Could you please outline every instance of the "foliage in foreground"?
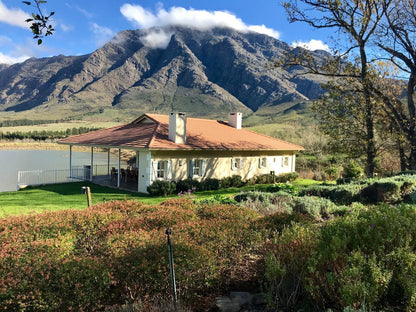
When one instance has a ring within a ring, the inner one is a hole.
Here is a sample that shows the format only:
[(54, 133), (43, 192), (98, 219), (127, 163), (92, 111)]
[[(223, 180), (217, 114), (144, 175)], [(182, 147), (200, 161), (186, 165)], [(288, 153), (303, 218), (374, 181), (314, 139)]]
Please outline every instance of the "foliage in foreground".
[(115, 304), (132, 303), (142, 303), (161, 295), (168, 299), (171, 291), (165, 230), (171, 226), (173, 233), (175, 265), (179, 296), (185, 305), (204, 306), (203, 298), (219, 292), (230, 282), (233, 270), (243, 258), (258, 242), (258, 238), (250, 228), (251, 221), (257, 216), (254, 212), (237, 206), (211, 205), (194, 205), (190, 199), (181, 198), (154, 205), (145, 206), (135, 201), (115, 202), (100, 205), (81, 211), (66, 211), (0, 219), (0, 306), (7, 311), (97, 311)]
[(397, 309), (401, 311), (414, 311), (416, 307), (416, 226), (416, 212), (413, 206), (399, 206), (395, 207), (384, 205), (377, 208), (352, 211), (345, 216), (326, 221), (322, 226), (307, 224), (297, 225), (283, 230), (281, 236), (267, 246), (268, 253), (265, 259), (268, 301), (274, 306), (283, 309), (298, 307), (319, 311), (329, 308), (340, 310), (346, 307), (367, 309), (371, 311), (387, 311)]
[[(328, 309), (335, 311), (373, 311), (416, 310), (416, 212), (414, 206), (399, 204), (395, 205), (367, 206), (357, 203), (341, 207), (329, 199), (312, 196), (297, 196), (298, 189), (286, 184), (276, 184), (266, 192), (247, 192), (235, 197), (217, 195), (203, 200), (193, 199), (191, 193), (153, 206), (133, 201), (115, 202), (98, 205), (82, 211), (69, 210), (58, 212), (0, 219), (0, 307), (7, 311), (156, 311), (172, 301), (165, 231), (168, 226), (173, 229), (174, 257), (180, 305), (187, 311), (201, 311), (211, 308), (214, 296), (238, 289), (264, 291), (271, 308), (286, 311), (298, 310), (321, 311)], [(402, 178), (397, 178), (406, 188)], [(373, 184), (363, 184), (362, 189)]]

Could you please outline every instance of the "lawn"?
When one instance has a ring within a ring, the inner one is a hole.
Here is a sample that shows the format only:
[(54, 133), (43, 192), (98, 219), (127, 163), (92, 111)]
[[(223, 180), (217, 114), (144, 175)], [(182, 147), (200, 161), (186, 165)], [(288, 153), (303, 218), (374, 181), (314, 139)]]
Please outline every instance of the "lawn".
[(86, 195), (81, 194), (81, 186), (89, 186), (92, 194), (92, 204), (102, 203), (104, 198), (108, 201), (114, 200), (135, 199), (148, 203), (157, 203), (163, 200), (163, 198), (153, 198), (146, 195), (98, 185), (86, 182), (77, 182), (75, 183), (70, 183), (50, 185), (35, 187), (31, 187), (14, 192), (10, 192), (0, 193), (0, 217), (4, 217), (12, 215), (35, 213), (68, 209), (82, 209), (87, 207), (87, 200)]
[[(0, 217), (5, 217), (13, 215), (36, 213), (69, 209), (83, 209), (87, 207), (87, 200), (86, 195), (81, 194), (81, 188), (84, 186), (90, 186), (92, 197), (92, 205), (102, 203), (104, 198), (108, 201), (119, 200), (137, 200), (147, 204), (157, 204), (169, 197), (177, 197), (177, 194), (166, 197), (153, 197), (143, 194), (102, 186), (87, 182), (76, 182), (74, 183), (69, 183), (31, 187), (14, 192), (10, 192), (0, 193)], [(212, 191), (208, 191), (193, 193), (192, 196), (199, 199), (205, 199), (217, 195), (231, 196), (242, 191), (255, 190), (264, 190), (269, 185), (252, 185), (239, 188), (231, 188)]]

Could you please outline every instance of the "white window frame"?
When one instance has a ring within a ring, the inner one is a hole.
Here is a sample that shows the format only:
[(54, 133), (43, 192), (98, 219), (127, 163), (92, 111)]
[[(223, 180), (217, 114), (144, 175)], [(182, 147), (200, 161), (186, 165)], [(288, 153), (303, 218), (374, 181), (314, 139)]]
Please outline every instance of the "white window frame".
[(287, 156), (283, 156), (282, 159), (282, 161), (281, 166), (286, 168), (287, 166), (288, 168), (290, 163), (289, 158), (291, 157)]
[(162, 160), (158, 161), (153, 161), (152, 167), (153, 171), (153, 180), (171, 180), (172, 178), (172, 168), (171, 161), (169, 160)]
[(206, 168), (206, 160), (204, 159), (191, 159), (189, 162), (189, 176), (190, 178), (197, 177), (203, 177), (205, 176)]
[(260, 157), (259, 160), (259, 168), (267, 168), (268, 164), (268, 160), (267, 157)]
[(234, 170), (242, 169), (242, 162), (243, 164), (242, 158), (236, 157), (234, 158), (232, 158), (231, 163), (231, 169)]

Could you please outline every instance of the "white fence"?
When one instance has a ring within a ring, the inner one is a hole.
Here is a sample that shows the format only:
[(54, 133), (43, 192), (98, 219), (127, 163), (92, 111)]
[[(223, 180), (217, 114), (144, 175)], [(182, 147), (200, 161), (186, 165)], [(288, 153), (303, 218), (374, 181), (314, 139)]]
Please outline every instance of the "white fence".
[[(74, 166), (70, 172), (69, 168), (67, 169), (50, 169), (40, 170), (22, 171), (18, 171), (18, 186), (19, 188), (27, 186), (50, 184), (62, 183), (71, 182), (82, 180), (90, 180), (91, 166)], [(109, 168), (107, 165), (93, 165), (93, 176), (101, 176), (109, 174), (108, 169), (115, 166), (111, 164)]]

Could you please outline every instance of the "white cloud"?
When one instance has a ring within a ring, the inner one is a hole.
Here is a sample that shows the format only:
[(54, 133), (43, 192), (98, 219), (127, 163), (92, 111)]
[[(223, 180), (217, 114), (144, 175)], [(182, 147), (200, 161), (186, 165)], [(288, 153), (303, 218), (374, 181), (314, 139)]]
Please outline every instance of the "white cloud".
[(74, 26), (65, 24), (63, 23), (59, 23), (59, 25), (61, 29), (63, 32), (67, 32), (73, 30), (74, 30)]
[(165, 49), (168, 45), (173, 34), (172, 32), (167, 32), (160, 30), (151, 30), (144, 36), (140, 38), (141, 42), (147, 47), (154, 48), (158, 48)]
[(30, 57), (28, 56), (23, 56), (15, 57), (8, 55), (6, 55), (0, 52), (0, 64), (10, 64), (19, 63), (24, 61)]
[(97, 45), (100, 46), (101, 46), (110, 40), (115, 34), (110, 28), (102, 26), (99, 26), (99, 25), (95, 23), (91, 23), (90, 26), (90, 28), (96, 39)]
[[(167, 11), (160, 5), (157, 6), (156, 13), (145, 9), (139, 5), (125, 4), (121, 6), (120, 11), (125, 18), (140, 28), (145, 28), (169, 26), (185, 26), (203, 30), (207, 30), (216, 27), (227, 27), (242, 31), (253, 31), (271, 36), (275, 38), (279, 38), (279, 32), (263, 25), (246, 25), (242, 20), (231, 13), (226, 11), (216, 11), (196, 10), (192, 8), (188, 9), (181, 7), (172, 7)], [(159, 32), (147, 35), (145, 40), (149, 45), (153, 39), (166, 43), (165, 40), (173, 34)]]
[(330, 47), (326, 44), (324, 44), (321, 40), (317, 40), (313, 39), (308, 42), (297, 41), (292, 43), (291, 45), (293, 48), (300, 47), (313, 51), (318, 50), (331, 51)]
[(24, 21), (32, 17), (27, 13), (20, 9), (10, 9), (5, 6), (1, 0), (0, 3), (0, 21), (13, 26), (19, 26), (17, 27), (28, 28), (28, 23)]
[(85, 17), (90, 19), (93, 18), (94, 14), (84, 9), (77, 5), (75, 5), (75, 6), (67, 2), (65, 4), (68, 8), (77, 10), (78, 11), (85, 16)]

